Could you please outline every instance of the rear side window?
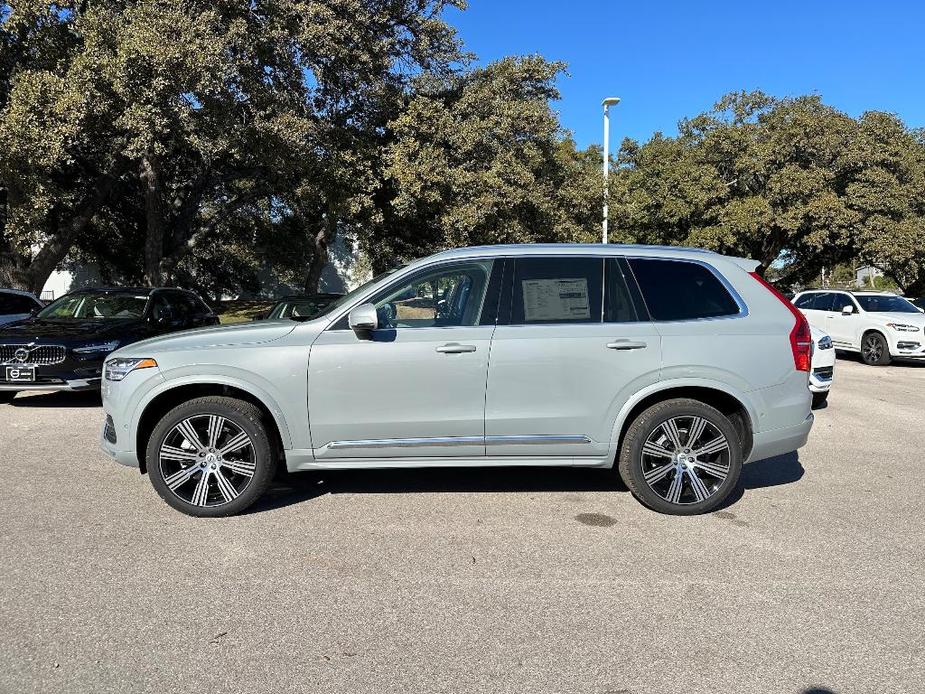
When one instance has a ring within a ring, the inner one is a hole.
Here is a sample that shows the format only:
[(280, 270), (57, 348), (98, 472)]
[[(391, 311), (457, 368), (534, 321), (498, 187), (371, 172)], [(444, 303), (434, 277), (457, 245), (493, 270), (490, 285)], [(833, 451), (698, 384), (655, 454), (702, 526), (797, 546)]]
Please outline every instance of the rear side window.
[(559, 257), (555, 258), (524, 258), (515, 260), (512, 292), (511, 323), (515, 325), (530, 324), (573, 323), (600, 323), (602, 318), (604, 263), (604, 258)]
[(813, 294), (804, 294), (796, 299), (794, 302), (795, 307), (800, 309), (807, 310), (813, 310), (813, 304), (817, 295)]
[(653, 319), (659, 321), (674, 321), (721, 317), (739, 314), (740, 308), (722, 282), (708, 269), (700, 264), (684, 261), (653, 259), (630, 259), (629, 263), (641, 290), (647, 307)]
[(30, 298), (23, 295), (0, 292), (0, 315), (11, 314), (21, 314), (28, 313), (39, 306)]

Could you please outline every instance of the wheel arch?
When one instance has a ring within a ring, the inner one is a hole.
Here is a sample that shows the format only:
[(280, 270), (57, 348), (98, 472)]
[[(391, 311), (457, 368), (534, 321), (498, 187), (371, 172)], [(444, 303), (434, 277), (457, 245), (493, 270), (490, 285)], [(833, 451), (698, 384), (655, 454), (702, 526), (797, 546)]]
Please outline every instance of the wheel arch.
[(616, 421), (612, 438), (612, 460), (616, 462), (627, 430), (635, 419), (646, 409), (657, 403), (676, 398), (689, 398), (703, 402), (717, 409), (730, 419), (739, 436), (743, 452), (743, 460), (747, 460), (752, 451), (756, 414), (746, 405), (744, 396), (718, 384), (695, 382), (676, 382), (660, 384), (655, 388), (640, 393), (623, 407)]
[(282, 458), (289, 439), (288, 429), (262, 397), (236, 384), (215, 381), (207, 382), (181, 383), (160, 391), (145, 404), (138, 418), (135, 433), (135, 449), (141, 473), (146, 473), (146, 464), (145, 453), (150, 436), (157, 424), (165, 414), (178, 405), (196, 398), (213, 395), (231, 397), (253, 404), (262, 412), (268, 436)]

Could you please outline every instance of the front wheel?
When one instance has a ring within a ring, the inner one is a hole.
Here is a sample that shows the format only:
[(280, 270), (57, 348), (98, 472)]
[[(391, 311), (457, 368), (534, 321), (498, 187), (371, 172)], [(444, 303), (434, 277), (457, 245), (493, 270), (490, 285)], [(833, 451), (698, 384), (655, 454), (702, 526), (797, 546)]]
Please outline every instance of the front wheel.
[(743, 463), (742, 451), (738, 435), (729, 419), (713, 407), (693, 399), (673, 399), (653, 405), (639, 415), (627, 430), (620, 453), (619, 471), (626, 485), (637, 498), (653, 510), (671, 515), (693, 515), (711, 511), (721, 504), (736, 487)]
[(822, 407), (827, 401), (829, 391), (825, 391), (823, 392), (812, 392), (812, 408), (814, 409)]
[(17, 391), (0, 391), (0, 404), (9, 403), (15, 398)]
[(252, 404), (229, 397), (211, 396), (195, 399), (179, 405), (165, 415), (155, 428), (149, 440), (146, 453), (147, 469), (153, 485), (159, 494), (168, 504), (187, 515), (205, 517), (227, 516), (242, 512), (261, 497), (269, 485), (275, 472), (276, 462), (260, 410)]
[(864, 335), (862, 342), (861, 353), (862, 359), (865, 364), (877, 366), (889, 365), (891, 358), (888, 345), (883, 336), (876, 332), (871, 332)]

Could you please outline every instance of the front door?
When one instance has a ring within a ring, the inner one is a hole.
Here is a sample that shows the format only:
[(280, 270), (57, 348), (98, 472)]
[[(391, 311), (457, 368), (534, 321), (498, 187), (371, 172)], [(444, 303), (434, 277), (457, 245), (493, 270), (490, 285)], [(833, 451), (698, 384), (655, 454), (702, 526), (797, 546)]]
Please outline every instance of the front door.
[[(859, 319), (858, 308), (853, 299), (846, 293), (832, 293), (833, 300), (831, 308), (827, 315), (826, 329), (836, 346), (854, 346), (857, 341), (856, 331)], [(850, 305), (854, 310), (847, 314), (843, 314), (843, 309)]]
[(481, 260), (446, 263), (394, 282), (371, 299), (377, 309), (379, 329), (361, 335), (348, 328), (345, 317), (319, 336), (310, 349), (308, 374), (308, 402), (312, 445), (317, 459), (470, 457), (478, 460), (484, 456), (484, 403), (490, 344), (495, 325), (499, 276), (492, 280), (494, 262)]
[(632, 394), (657, 380), (662, 342), (653, 324), (643, 317), (626, 280), (623, 261), (590, 257), (525, 257), (508, 262), (514, 268), (493, 341), (486, 402), (486, 455), (539, 462), (545, 457), (600, 457), (608, 453), (615, 415)]

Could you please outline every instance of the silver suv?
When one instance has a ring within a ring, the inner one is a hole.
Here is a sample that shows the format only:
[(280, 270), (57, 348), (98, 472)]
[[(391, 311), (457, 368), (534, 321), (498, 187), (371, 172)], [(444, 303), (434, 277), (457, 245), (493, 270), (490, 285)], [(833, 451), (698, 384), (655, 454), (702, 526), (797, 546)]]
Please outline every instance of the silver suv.
[(467, 248), (439, 253), (380, 276), (330, 305), (323, 314), (307, 321), (276, 320), (189, 332), (135, 343), (112, 354), (105, 364), (103, 448), (119, 462), (142, 469), (168, 505), (194, 516), (221, 516), (240, 512), (261, 498), (281, 463), (289, 472), (325, 469), (455, 466), (558, 466), (615, 467), (635, 497), (655, 511), (695, 515), (718, 507), (735, 488), (743, 463), (793, 451), (805, 443), (813, 421), (808, 383), (812, 341), (807, 319), (754, 272), (758, 263), (695, 249), (606, 245), (540, 245)]

